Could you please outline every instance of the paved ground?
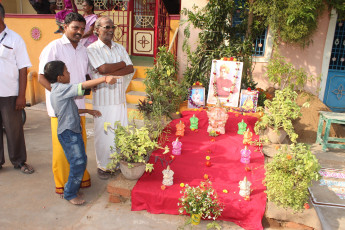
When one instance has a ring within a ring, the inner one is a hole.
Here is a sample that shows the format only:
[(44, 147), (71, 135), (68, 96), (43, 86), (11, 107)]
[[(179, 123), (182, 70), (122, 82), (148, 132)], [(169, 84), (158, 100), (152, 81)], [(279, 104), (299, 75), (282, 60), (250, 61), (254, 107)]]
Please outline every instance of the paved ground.
[[(19, 170), (15, 170), (8, 160), (6, 149), (5, 153), (7, 161), (0, 173), (0, 229), (84, 229), (138, 229), (143, 230), (162, 229), (166, 230), (175, 229), (184, 224), (188, 217), (162, 214), (158, 215), (150, 214), (145, 211), (135, 212), (130, 212), (130, 202), (119, 204), (108, 203), (108, 194), (106, 190), (107, 181), (99, 180), (96, 174), (96, 167), (93, 143), (93, 126), (92, 119), (87, 119), (87, 130), (89, 134), (87, 146), (88, 158), (88, 169), (91, 175), (92, 187), (83, 190), (87, 204), (79, 207), (72, 205), (54, 193), (54, 183), (51, 168), (51, 145), (50, 120), (42, 104), (27, 109), (27, 121), (25, 125), (25, 135), (28, 154), (28, 162), (35, 167), (36, 171), (33, 175), (22, 174)], [(300, 223), (320, 229), (320, 223), (313, 207), (309, 210), (301, 214), (295, 214), (275, 207), (268, 203), (266, 216), (275, 219)], [(322, 217), (324, 222), (326, 218), (328, 222), (323, 229), (345, 229), (345, 214), (344, 209), (337, 209), (324, 207), (317, 210)], [(333, 158), (331, 152), (320, 152), (318, 147), (315, 151), (320, 161), (330, 164), (325, 166), (332, 167), (333, 161), (344, 165), (343, 154), (338, 152)], [(218, 221), (224, 229), (243, 229), (230, 222)], [(192, 229), (206, 229), (206, 220)], [(277, 229), (273, 227), (266, 229)]]
[[(145, 211), (135, 212), (130, 212), (130, 203), (118, 204), (114, 204), (108, 203), (108, 194), (106, 190), (107, 181), (99, 180), (96, 174), (96, 166), (92, 134), (88, 139), (87, 147), (88, 159), (88, 169), (91, 175), (92, 187), (83, 190), (87, 204), (82, 206), (77, 207), (72, 205), (55, 194), (53, 176), (51, 169), (51, 145), (50, 120), (45, 111), (42, 105), (26, 109), (27, 115), (27, 121), (25, 125), (25, 134), (28, 156), (28, 161), (37, 171), (31, 175), (26, 175), (14, 169), (8, 159), (7, 150), (5, 150), (6, 162), (0, 172), (0, 229), (10, 230), (15, 229), (127, 229), (138, 229), (143, 230), (162, 229), (166, 230), (175, 229), (180, 226), (187, 220), (187, 216), (162, 215), (156, 215), (150, 214)], [(227, 222), (220, 222), (224, 229), (243, 229), (232, 223)], [(87, 126), (87, 131), (92, 132), (93, 125), (91, 120), (88, 119)], [(193, 229), (206, 229), (206, 221)]]

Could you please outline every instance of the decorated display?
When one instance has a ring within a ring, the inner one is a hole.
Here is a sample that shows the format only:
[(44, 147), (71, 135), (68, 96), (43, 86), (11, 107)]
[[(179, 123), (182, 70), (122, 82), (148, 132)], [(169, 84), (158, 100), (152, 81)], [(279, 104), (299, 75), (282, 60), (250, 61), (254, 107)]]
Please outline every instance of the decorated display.
[(243, 118), (242, 121), (238, 123), (238, 130), (237, 134), (243, 135), (247, 128), (247, 124), (243, 121)]
[(172, 142), (173, 150), (172, 149), (172, 154), (177, 155), (181, 155), (182, 144), (178, 139), (177, 137), (176, 140)]
[(180, 121), (176, 126), (176, 136), (180, 137), (184, 136), (185, 126), (185, 125), (180, 119)]
[(249, 88), (246, 90), (241, 90), (240, 103), (240, 107), (242, 111), (247, 112), (256, 112), (256, 111), (258, 100), (259, 91), (252, 90)]
[(193, 84), (193, 85), (189, 90), (188, 104), (188, 108), (197, 108), (204, 107), (205, 105), (205, 89), (206, 88), (202, 87), (202, 83), (197, 82)]
[(195, 116), (195, 113), (190, 119), (190, 128), (191, 130), (195, 130), (198, 129), (198, 123), (199, 119)]
[(248, 127), (247, 131), (244, 132), (243, 140), (243, 144), (248, 145), (249, 145), (251, 140), (252, 140), (253, 133), (249, 130), (249, 129)]
[(249, 164), (250, 162), (250, 158), (251, 152), (246, 145), (245, 148), (240, 151), (241, 155), (241, 157), (240, 162), (245, 164)]
[(174, 172), (171, 170), (169, 165), (168, 164), (167, 168), (162, 171), (163, 176), (163, 180), (162, 184), (166, 186), (170, 186), (173, 185), (173, 178)]
[(207, 131), (212, 137), (212, 133), (226, 134), (225, 133), (225, 125), (229, 116), (227, 113), (226, 109), (222, 107), (219, 100), (216, 106), (215, 107), (211, 107), (207, 113), (209, 120), (209, 125)]
[(244, 180), (239, 182), (239, 186), (240, 190), (239, 194), (240, 196), (248, 198), (250, 196), (251, 190), (250, 185), (251, 187), (251, 182), (248, 181), (246, 177), (244, 177)]
[(237, 107), (238, 105), (242, 74), (243, 66), (243, 62), (229, 61), (217, 60), (213, 60), (211, 70), (210, 82), (209, 87), (207, 102), (209, 104), (217, 104), (217, 97), (226, 106)]

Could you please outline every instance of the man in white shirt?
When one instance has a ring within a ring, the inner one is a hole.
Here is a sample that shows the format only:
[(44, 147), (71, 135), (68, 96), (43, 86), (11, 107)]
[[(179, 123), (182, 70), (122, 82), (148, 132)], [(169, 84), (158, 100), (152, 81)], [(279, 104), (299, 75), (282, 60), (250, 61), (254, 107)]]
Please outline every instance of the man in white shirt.
[[(44, 48), (40, 56), (39, 71), (39, 81), (46, 89), (46, 103), (48, 114), (51, 118), (52, 138), (53, 146), (53, 159), (52, 166), (56, 188), (56, 193), (63, 194), (65, 185), (68, 179), (69, 173), (69, 165), (57, 136), (57, 129), (58, 121), (50, 102), (50, 93), (51, 87), (49, 82), (43, 77), (45, 64), (51, 61), (59, 60), (64, 62), (70, 74), (70, 83), (74, 84), (84, 82), (88, 73), (88, 59), (86, 49), (83, 45), (79, 43), (85, 30), (85, 20), (82, 15), (75, 13), (69, 13), (65, 19), (65, 33), (62, 38), (53, 41)], [(91, 183), (89, 174), (86, 169), (81, 185), (81, 187), (89, 187)], [(85, 145), (86, 147), (86, 141), (85, 118), (84, 114), (81, 114), (81, 119), (82, 133)], [(75, 99), (75, 101), (79, 109), (85, 109), (84, 96), (80, 96)]]
[(3, 131), (2, 127), (4, 127), (6, 132), (9, 157), (10, 160), (16, 169), (21, 169), (22, 173), (30, 174), (34, 172), (34, 170), (30, 165), (26, 164), (27, 156), (23, 129), (22, 116), (22, 109), (24, 109), (26, 105), (26, 100), (25, 96), (27, 80), (27, 67), (30, 67), (31, 65), (24, 41), (18, 34), (8, 28), (4, 23), (5, 11), (1, 3), (0, 4), (0, 75), (1, 79), (0, 90), (0, 170), (5, 162), (4, 154), (3, 135)]
[(112, 20), (108, 17), (99, 17), (95, 24), (95, 31), (98, 37), (97, 41), (90, 45), (87, 49), (90, 64), (92, 69), (93, 69), (92, 78), (97, 78), (109, 75), (120, 76), (116, 84), (111, 86), (103, 84), (98, 85), (93, 95), (93, 109), (98, 110), (102, 113), (102, 117), (96, 118), (94, 119), (95, 131), (95, 147), (99, 178), (103, 179), (107, 179), (111, 176), (107, 171), (107, 165), (110, 161), (111, 150), (109, 146), (114, 146), (114, 132), (104, 132), (104, 122), (109, 122), (113, 124), (117, 121), (121, 121), (122, 126), (128, 125), (126, 99), (125, 92), (134, 74), (133, 65), (124, 47), (118, 44), (113, 41), (114, 31), (115, 27)]

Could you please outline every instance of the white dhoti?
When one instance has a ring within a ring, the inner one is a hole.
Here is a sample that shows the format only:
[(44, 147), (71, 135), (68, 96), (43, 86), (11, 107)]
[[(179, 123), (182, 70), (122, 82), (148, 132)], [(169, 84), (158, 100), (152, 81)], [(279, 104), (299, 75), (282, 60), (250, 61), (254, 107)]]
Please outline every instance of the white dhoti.
[(110, 161), (110, 156), (113, 152), (111, 150), (111, 146), (116, 147), (114, 139), (115, 139), (115, 134), (113, 130), (109, 129), (106, 132), (104, 129), (104, 122), (111, 123), (112, 128), (116, 121), (120, 121), (122, 126), (128, 126), (127, 110), (125, 93), (128, 86), (134, 74), (134, 73), (125, 76), (121, 79), (114, 85), (107, 85), (103, 83), (97, 87), (96, 92), (93, 93), (93, 109), (98, 110), (102, 113), (102, 117), (94, 118), (94, 129), (95, 137), (94, 142), (96, 155), (97, 167), (103, 170), (107, 170), (107, 166)]
[(94, 125), (95, 137), (94, 141), (96, 154), (97, 167), (105, 171), (107, 169), (107, 165), (110, 161), (110, 156), (112, 153), (111, 146), (115, 147), (115, 140), (114, 142), (115, 135), (113, 130), (109, 129), (106, 132), (104, 129), (104, 123), (109, 122), (113, 125), (116, 121), (120, 121), (122, 126), (128, 126), (127, 113), (127, 108), (126, 104), (118, 104), (120, 105), (102, 106), (93, 106), (93, 109), (98, 110), (102, 113), (102, 116), (94, 119)]

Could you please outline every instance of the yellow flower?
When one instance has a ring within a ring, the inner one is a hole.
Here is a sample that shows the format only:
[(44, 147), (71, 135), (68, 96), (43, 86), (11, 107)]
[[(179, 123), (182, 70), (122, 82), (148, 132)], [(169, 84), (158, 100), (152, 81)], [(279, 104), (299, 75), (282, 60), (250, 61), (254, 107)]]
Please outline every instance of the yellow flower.
[(223, 193), (228, 193), (228, 190), (224, 189), (223, 188)]
[(185, 186), (184, 183), (180, 183), (180, 187), (184, 188), (183, 187)]
[(179, 110), (178, 112), (177, 110), (176, 114), (180, 114)]
[(234, 57), (233, 61), (237, 61), (236, 57), (235, 59)]
[(206, 156), (206, 160), (210, 160), (210, 156)]
[(193, 85), (196, 85), (194, 82)]
[(204, 84), (201, 83), (198, 85), (202, 86)]

